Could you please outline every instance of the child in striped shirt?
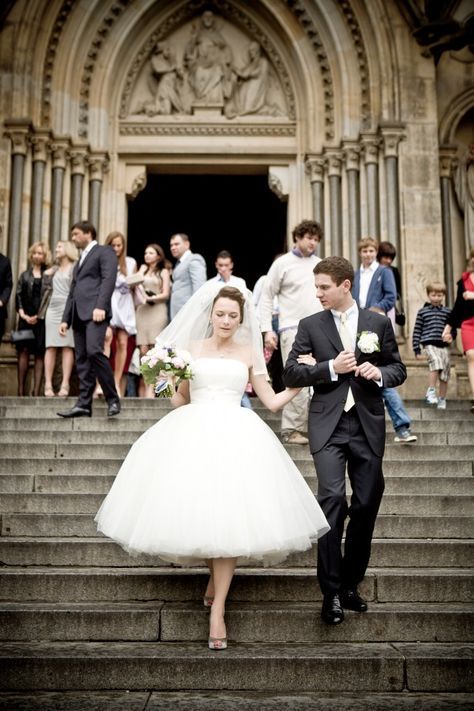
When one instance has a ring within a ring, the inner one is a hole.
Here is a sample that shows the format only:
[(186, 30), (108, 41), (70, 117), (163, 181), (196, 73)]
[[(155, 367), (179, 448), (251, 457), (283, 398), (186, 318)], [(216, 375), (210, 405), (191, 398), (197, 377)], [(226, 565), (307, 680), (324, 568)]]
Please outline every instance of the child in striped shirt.
[[(417, 314), (412, 339), (413, 347), (417, 360), (426, 356), (429, 368), (428, 383), (428, 388), (426, 393), (425, 402), (430, 405), (436, 405), (439, 410), (446, 410), (446, 396), (450, 372), (450, 365), (449, 346), (453, 339), (453, 336), (442, 336), (447, 319), (452, 310), (442, 304), (446, 293), (446, 286), (440, 282), (431, 282), (426, 287), (428, 300)], [(437, 395), (436, 388), (439, 380), (439, 396)]]

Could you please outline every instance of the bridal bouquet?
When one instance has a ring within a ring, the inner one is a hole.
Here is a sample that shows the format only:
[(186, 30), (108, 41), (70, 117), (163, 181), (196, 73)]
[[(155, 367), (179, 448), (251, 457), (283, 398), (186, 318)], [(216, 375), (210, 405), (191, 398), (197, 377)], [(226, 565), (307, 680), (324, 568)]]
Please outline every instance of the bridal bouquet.
[(175, 387), (183, 380), (190, 380), (193, 376), (190, 364), (191, 359), (190, 354), (186, 351), (177, 349), (173, 346), (166, 346), (156, 345), (141, 357), (140, 371), (143, 376), (145, 383), (154, 386), (157, 397), (172, 397), (175, 391)]

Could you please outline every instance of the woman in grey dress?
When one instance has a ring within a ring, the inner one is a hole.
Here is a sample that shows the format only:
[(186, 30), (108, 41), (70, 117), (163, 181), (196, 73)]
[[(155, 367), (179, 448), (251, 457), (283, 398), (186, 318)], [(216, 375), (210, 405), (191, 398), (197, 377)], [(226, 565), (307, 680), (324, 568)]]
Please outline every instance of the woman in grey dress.
[(72, 329), (69, 329), (66, 336), (61, 336), (59, 332), (59, 326), (61, 322), (67, 298), (69, 293), (74, 265), (78, 257), (77, 249), (71, 241), (58, 241), (55, 252), (55, 265), (44, 274), (52, 280), (51, 297), (46, 312), (45, 322), (46, 326), (46, 347), (44, 367), (45, 373), (45, 384), (44, 393), (46, 397), (53, 397), (55, 393), (53, 387), (53, 377), (58, 349), (62, 351), (62, 380), (58, 396), (67, 397), (69, 393), (69, 383), (74, 361), (74, 345)]

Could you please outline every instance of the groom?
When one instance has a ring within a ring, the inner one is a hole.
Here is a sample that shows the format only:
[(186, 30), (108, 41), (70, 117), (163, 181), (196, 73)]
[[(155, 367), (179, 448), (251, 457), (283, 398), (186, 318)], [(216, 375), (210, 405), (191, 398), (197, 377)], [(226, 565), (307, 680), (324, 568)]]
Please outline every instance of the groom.
[[(390, 320), (386, 317), (368, 310), (360, 310), (351, 295), (354, 272), (352, 265), (345, 258), (334, 256), (323, 260), (314, 267), (316, 294), (324, 310), (300, 321), (297, 334), (284, 371), (284, 382), (287, 387), (314, 387), (314, 393), (309, 410), (309, 439), (318, 479), (318, 501), (332, 529), (318, 541), (318, 579), (323, 594), (322, 619), (329, 624), (340, 624), (344, 618), (343, 608), (365, 613), (367, 604), (358, 593), (357, 587), (364, 577), (369, 560), (373, 530), (384, 488), (382, 464), (385, 442), (385, 419), (382, 388), (399, 386), (406, 378), (406, 368), (401, 361)], [(352, 489), (350, 507), (346, 501), (345, 478), (346, 463)], [(343, 555), (340, 548), (346, 516), (349, 515)]]

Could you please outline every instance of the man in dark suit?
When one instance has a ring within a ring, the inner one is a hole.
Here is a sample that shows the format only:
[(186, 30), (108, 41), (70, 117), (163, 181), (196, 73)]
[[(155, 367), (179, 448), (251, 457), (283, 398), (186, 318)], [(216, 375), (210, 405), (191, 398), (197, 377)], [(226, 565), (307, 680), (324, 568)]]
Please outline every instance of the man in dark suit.
[[(351, 263), (341, 257), (328, 257), (314, 267), (316, 291), (324, 310), (300, 321), (297, 334), (284, 371), (284, 385), (291, 387), (313, 386), (314, 393), (309, 410), (309, 439), (318, 479), (318, 500), (332, 529), (318, 541), (318, 578), (323, 594), (322, 619), (329, 624), (338, 624), (344, 620), (343, 607), (364, 613), (368, 605), (359, 595), (357, 587), (364, 577), (369, 560), (373, 530), (384, 488), (382, 464), (385, 442), (385, 422), (382, 386), (394, 387), (406, 380), (406, 369), (401, 361), (390, 320), (386, 317), (368, 310), (359, 310), (351, 294), (354, 272)], [(345, 478), (346, 463), (352, 489), (350, 508), (346, 501)], [(347, 528), (344, 555), (340, 550), (346, 515), (350, 518)]]
[[(12, 272), (10, 260), (4, 255), (0, 253), (0, 344), (2, 340), (5, 332), (5, 327), (7, 316), (7, 309), (12, 290), (13, 283), (12, 280)], [(0, 226), (0, 239), (2, 235), (2, 229)]]
[(106, 330), (111, 318), (111, 298), (115, 284), (117, 272), (117, 258), (113, 249), (109, 246), (98, 246), (96, 239), (96, 231), (93, 225), (85, 220), (72, 226), (71, 238), (75, 245), (82, 251), (80, 259), (74, 268), (70, 291), (59, 330), (61, 335), (65, 335), (68, 328), (73, 327), (77, 370), (79, 379), (79, 397), (75, 406), (68, 410), (56, 413), (62, 417), (91, 416), (93, 392), (98, 378), (108, 405), (108, 416), (120, 414), (120, 400), (115, 386), (113, 373), (109, 362), (103, 351)]

